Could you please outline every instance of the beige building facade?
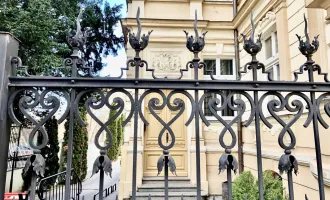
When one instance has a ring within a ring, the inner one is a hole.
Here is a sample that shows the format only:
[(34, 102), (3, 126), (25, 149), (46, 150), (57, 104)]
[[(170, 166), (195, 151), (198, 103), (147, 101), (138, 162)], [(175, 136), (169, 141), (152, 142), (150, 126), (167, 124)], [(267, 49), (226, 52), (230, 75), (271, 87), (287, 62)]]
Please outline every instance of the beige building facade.
[[(199, 56), (207, 65), (207, 69), (199, 70), (199, 77), (209, 79), (207, 70), (214, 70), (217, 79), (236, 80), (238, 70), (242, 70), (245, 64), (251, 61), (251, 57), (243, 49), (243, 38), (238, 36), (238, 43), (235, 42), (235, 32), (249, 35), (251, 31), (250, 15), (253, 11), (253, 20), (256, 24), (256, 35), (262, 33), (263, 48), (257, 57), (260, 62), (264, 63), (267, 71), (272, 72), (273, 80), (293, 80), (293, 72), (296, 72), (306, 59), (298, 50), (299, 43), (295, 34), (304, 35), (304, 13), (309, 23), (308, 31), (311, 37), (319, 34), (320, 48), (313, 58), (322, 68), (323, 72), (329, 72), (330, 66), (330, 0), (238, 0), (236, 5), (233, 1), (205, 0), (128, 0), (128, 18), (122, 20), (123, 26), (136, 32), (137, 28), (135, 17), (139, 7), (143, 33), (153, 30), (148, 47), (141, 53), (141, 57), (149, 63), (149, 68), (155, 69), (155, 77), (180, 78), (180, 69), (185, 68), (187, 62), (192, 60), (193, 54), (186, 49), (186, 38), (183, 30), (193, 34), (193, 20), (197, 11), (199, 32), (207, 31), (205, 48)], [(209, 196), (220, 196), (222, 192), (222, 182), (226, 181), (226, 174), (218, 174), (218, 161), (224, 150), (219, 144), (219, 133), (223, 126), (204, 107), (204, 114), (211, 123), (208, 127), (201, 123), (200, 139), (201, 147), (201, 188)], [(317, 174), (312, 126), (304, 128), (302, 124), (307, 116), (307, 112), (291, 127), (296, 135), (297, 143), (292, 153), (297, 159), (299, 163), (299, 174), (294, 179), (295, 199), (303, 199), (306, 192), (310, 199), (318, 199), (318, 193)], [(161, 97), (154, 93), (146, 97), (143, 106), (144, 115), (149, 123), (147, 127), (140, 119), (138, 126), (137, 187), (141, 187), (143, 178), (157, 176), (157, 161), (162, 152), (158, 144), (158, 134), (163, 127), (150, 112), (147, 104), (152, 97)], [(184, 126), (191, 109), (188, 105), (185, 112), (171, 127), (175, 131), (176, 141), (175, 146), (170, 151), (177, 165), (177, 176), (188, 178), (191, 184), (196, 184), (196, 165), (195, 128), (193, 124)], [(278, 136), (282, 126), (268, 115), (267, 119), (275, 126), (271, 129), (262, 124), (261, 130), (263, 170), (272, 170), (278, 172), (278, 161), (283, 152), (277, 142)], [(122, 150), (121, 171), (119, 193), (119, 199), (128, 199), (132, 190), (133, 132), (133, 120), (125, 127), (125, 142)], [(257, 175), (257, 167), (255, 130), (253, 124), (247, 128), (242, 127), (242, 143), (243, 159), (242, 166)], [(326, 198), (330, 198), (330, 150), (327, 146), (330, 136), (325, 128), (320, 130)], [(169, 121), (178, 113), (165, 108), (156, 114), (165, 121)], [(225, 119), (230, 121), (236, 113), (226, 110), (219, 114)], [(145, 70), (140, 70), (140, 77), (147, 78), (152, 78), (152, 73)], [(127, 55), (129, 60), (135, 56), (134, 50), (127, 44)], [(290, 121), (294, 115), (286, 113), (281, 113), (281, 118), (286, 121)], [(193, 74), (191, 70), (183, 74), (183, 79), (193, 79)], [(233, 155), (238, 159), (238, 145), (233, 150)], [(127, 78), (134, 76), (134, 69), (127, 72)], [(252, 80), (249, 73), (242, 77), (243, 80)], [(165, 90), (164, 92), (167, 96), (171, 91)], [(286, 174), (282, 175), (286, 185)], [(243, 123), (247, 117), (243, 114)], [(301, 82), (306, 77), (300, 77)], [(238, 129), (237, 124), (233, 128)]]

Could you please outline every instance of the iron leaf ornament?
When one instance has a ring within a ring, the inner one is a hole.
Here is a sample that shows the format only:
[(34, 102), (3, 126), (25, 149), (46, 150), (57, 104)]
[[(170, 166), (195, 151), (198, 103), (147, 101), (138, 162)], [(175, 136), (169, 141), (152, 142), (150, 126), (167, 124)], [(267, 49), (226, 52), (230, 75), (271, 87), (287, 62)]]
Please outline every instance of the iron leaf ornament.
[(160, 175), (160, 174), (165, 166), (165, 156), (168, 156), (168, 166), (172, 174), (177, 176), (176, 171), (176, 165), (174, 160), (172, 156), (168, 154), (169, 155), (161, 155), (159, 159), (158, 158), (157, 166), (158, 172), (157, 176)]
[(128, 29), (129, 35), (129, 42), (132, 48), (136, 51), (141, 51), (145, 49), (148, 45), (149, 41), (149, 38), (153, 30), (149, 31), (147, 35), (145, 34), (142, 35), (142, 38), (141, 35), (142, 28), (140, 18), (140, 8), (138, 8), (137, 12), (136, 21), (137, 19), (138, 29), (136, 36), (135, 34), (132, 30)]
[(41, 154), (40, 155), (41, 151), (39, 150), (34, 150), (34, 155), (30, 156), (30, 158), (26, 161), (25, 166), (23, 170), (23, 175), (26, 176), (29, 171), (30, 167), (38, 176), (44, 177), (45, 169), (45, 160)]
[(226, 149), (225, 153), (223, 153), (219, 160), (219, 174), (224, 171), (224, 170), (229, 169), (233, 170), (236, 175), (238, 168), (238, 163), (236, 159), (232, 154), (231, 156), (231, 151)]
[(290, 150), (286, 150), (284, 155), (282, 155), (279, 161), (278, 168), (280, 172), (280, 174), (283, 174), (283, 172), (287, 172), (286, 173), (292, 170), (294, 170), (294, 172), (297, 176), (298, 170), (298, 163), (297, 159), (293, 156), (292, 157), (291, 152)]
[(305, 14), (304, 15), (304, 19), (305, 27), (304, 31), (305, 33), (306, 41), (303, 41), (299, 35), (297, 33), (296, 35), (299, 41), (299, 49), (302, 54), (308, 57), (310, 57), (317, 51), (319, 47), (319, 43), (318, 39), (319, 35), (315, 36), (313, 41), (311, 43), (310, 40), (308, 32), (308, 25), (307, 20)]
[(253, 13), (251, 13), (251, 15), (250, 19), (252, 28), (251, 33), (251, 35), (249, 39), (246, 38), (248, 37), (244, 34), (241, 34), (243, 38), (244, 42), (244, 43), (243, 47), (246, 52), (253, 56), (255, 56), (260, 52), (262, 48), (262, 44), (261, 39), (262, 34), (259, 34), (257, 39), (255, 42), (255, 25), (253, 19)]
[(112, 179), (112, 163), (108, 156), (106, 155), (106, 151), (103, 150), (99, 153), (102, 154), (98, 157), (96, 159), (93, 165), (93, 168), (91, 177), (97, 173), (98, 173), (101, 168), (102, 168), (106, 175), (109, 175)]
[(201, 34), (203, 35), (201, 36), (200, 37), (197, 28), (197, 21), (198, 23), (197, 16), (197, 10), (195, 10), (195, 18), (194, 25), (195, 37), (191, 35), (190, 37), (188, 32), (184, 30), (184, 31), (186, 35), (187, 43), (186, 41), (186, 46), (190, 52), (197, 53), (201, 51), (202, 51), (205, 45), (205, 35), (206, 35), (208, 31), (207, 31)]

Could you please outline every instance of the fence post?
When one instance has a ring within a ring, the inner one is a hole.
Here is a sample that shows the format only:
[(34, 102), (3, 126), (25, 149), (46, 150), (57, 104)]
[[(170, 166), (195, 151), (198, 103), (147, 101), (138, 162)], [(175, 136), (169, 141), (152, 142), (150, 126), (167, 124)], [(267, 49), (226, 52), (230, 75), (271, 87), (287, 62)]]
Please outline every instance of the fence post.
[[(9, 94), (8, 83), (8, 77), (12, 75), (13, 71), (11, 65), (11, 57), (17, 56), (19, 44), (18, 40), (14, 38), (11, 34), (4, 32), (0, 32), (0, 92), (0, 135), (0, 163), (7, 163), (9, 142), (10, 134), (10, 124), (9, 119), (7, 113), (7, 102)], [(0, 199), (4, 198), (6, 183), (7, 165), (0, 165)]]

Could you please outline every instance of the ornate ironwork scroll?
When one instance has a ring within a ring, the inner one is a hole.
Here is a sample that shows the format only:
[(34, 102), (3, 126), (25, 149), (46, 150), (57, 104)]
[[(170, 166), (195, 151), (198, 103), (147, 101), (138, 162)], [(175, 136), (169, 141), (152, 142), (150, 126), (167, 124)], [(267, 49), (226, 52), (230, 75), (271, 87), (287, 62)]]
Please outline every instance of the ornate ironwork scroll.
[[(283, 149), (284, 153), (280, 158), (278, 166), (280, 173), (286, 172), (288, 176), (289, 199), (294, 200), (293, 182), (292, 173), (298, 173), (298, 162), (293, 154), (297, 141), (297, 136), (293, 127), (304, 114), (308, 117), (302, 126), (309, 127), (312, 123), (315, 146), (320, 199), (325, 200), (319, 130), (319, 123), (325, 128), (330, 128), (324, 118), (330, 115), (330, 86), (328, 74), (322, 72), (321, 67), (312, 60), (313, 55), (319, 47), (318, 36), (312, 42), (307, 32), (307, 21), (305, 17), (305, 41), (299, 36), (299, 50), (308, 59), (294, 74), (295, 81), (274, 81), (266, 70), (265, 66), (257, 60), (257, 54), (262, 50), (261, 35), (255, 39), (255, 27), (252, 14), (251, 19), (252, 32), (250, 37), (243, 35), (244, 44), (243, 48), (252, 57), (251, 61), (244, 65), (237, 80), (226, 81), (216, 79), (212, 71), (210, 74), (211, 80), (201, 80), (198, 76), (199, 72), (206, 64), (200, 60), (199, 55), (205, 45), (205, 33), (199, 34), (197, 27), (197, 12), (195, 13), (194, 28), (195, 35), (191, 36), (185, 31), (187, 49), (194, 54), (193, 59), (187, 63), (184, 69), (176, 68), (180, 73), (179, 79), (183, 78), (183, 72), (193, 70), (194, 77), (190, 80), (183, 80), (156, 77), (154, 69), (149, 68), (148, 63), (140, 57), (140, 52), (148, 47), (152, 30), (142, 36), (142, 28), (139, 8), (136, 17), (138, 29), (136, 34), (129, 30), (129, 43), (136, 53), (133, 59), (128, 60), (119, 77), (95, 77), (91, 67), (86, 64), (85, 60), (79, 57), (79, 52), (84, 45), (89, 32), (81, 30), (80, 24), (82, 9), (77, 19), (77, 31), (68, 33), (68, 43), (73, 50), (72, 56), (63, 60), (62, 66), (51, 70), (50, 75), (44, 72), (40, 75), (32, 75), (28, 73), (28, 67), (23, 65), (19, 57), (12, 57), (12, 65), (18, 74), (9, 78), (9, 86), (13, 91), (8, 100), (9, 116), (15, 124), (22, 124), (21, 118), (17, 114), (18, 110), (33, 126), (29, 140), (30, 146), (36, 150), (27, 163), (25, 170), (33, 169), (35, 183), (36, 177), (43, 174), (44, 161), (39, 152), (47, 143), (48, 137), (44, 127), (45, 122), (55, 115), (60, 123), (67, 119), (69, 123), (68, 152), (65, 193), (65, 199), (70, 200), (70, 179), (71, 175), (74, 120), (78, 120), (82, 126), (86, 125), (79, 113), (79, 108), (84, 107), (89, 115), (100, 127), (95, 136), (94, 143), (100, 151), (100, 155), (94, 162), (93, 175), (100, 172), (99, 196), (102, 200), (104, 173), (111, 175), (112, 163), (105, 153), (112, 145), (112, 134), (108, 126), (126, 110), (130, 110), (122, 125), (124, 126), (131, 120), (133, 125), (132, 199), (137, 199), (137, 151), (139, 123), (139, 116), (144, 125), (150, 125), (144, 114), (143, 104), (147, 96), (153, 94), (158, 95), (146, 102), (151, 115), (161, 124), (162, 128), (158, 135), (158, 146), (164, 150), (157, 163), (158, 174), (164, 170), (165, 199), (169, 199), (168, 184), (168, 169), (175, 175), (176, 171), (175, 159), (171, 157), (170, 150), (174, 147), (176, 139), (172, 125), (186, 112), (191, 111), (187, 120), (184, 125), (189, 126), (194, 121), (196, 145), (196, 200), (202, 200), (201, 185), (201, 163), (200, 136), (201, 132), (200, 119), (206, 126), (210, 126), (211, 122), (204, 111), (204, 106), (208, 109), (214, 120), (223, 127), (219, 132), (219, 143), (223, 150), (223, 154), (219, 158), (219, 172), (227, 170), (228, 191), (228, 199), (232, 200), (232, 170), (235, 174), (239, 165), (232, 153), (237, 145), (237, 134), (234, 127), (240, 118), (244, 118), (244, 127), (254, 126), (255, 132), (258, 174), (259, 199), (264, 200), (261, 144), (261, 123), (272, 129), (271, 116), (279, 125), (278, 145)], [(103, 109), (117, 111), (115, 115), (104, 122), (94, 113)], [(158, 110), (168, 109), (175, 112), (174, 117), (167, 122), (156, 114)], [(134, 68), (134, 78), (122, 79), (123, 71)], [(234, 114), (233, 118), (226, 119), (219, 113), (229, 108)], [(152, 79), (140, 78), (140, 68), (152, 73)], [(41, 144), (34, 144), (34, 137), (38, 133), (44, 137)], [(34, 116), (35, 111), (45, 110), (48, 114), (43, 118)], [(308, 75), (308, 82), (299, 82), (298, 77), (304, 73)], [(252, 80), (241, 80), (242, 73), (251, 73)], [(106, 134), (109, 139), (107, 143), (100, 142), (101, 134)], [(268, 76), (268, 81), (258, 81), (260, 74)], [(164, 142), (162, 138), (167, 133), (169, 142)], [(321, 76), (324, 82), (317, 82), (316, 76)], [(290, 113), (290, 118), (285, 120), (283, 114)], [(171, 90), (167, 96), (162, 90)], [(232, 142), (226, 143), (227, 134)], [(200, 96), (201, 90), (205, 93)], [(184, 97), (177, 98), (178, 94)], [(33, 185), (31, 190), (33, 194)]]

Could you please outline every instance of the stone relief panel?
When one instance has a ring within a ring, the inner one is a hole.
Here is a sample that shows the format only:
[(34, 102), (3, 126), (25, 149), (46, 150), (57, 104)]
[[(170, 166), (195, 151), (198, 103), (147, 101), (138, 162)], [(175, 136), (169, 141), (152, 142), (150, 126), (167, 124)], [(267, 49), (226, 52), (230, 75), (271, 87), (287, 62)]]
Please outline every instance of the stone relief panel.
[[(180, 78), (181, 74), (180, 70), (185, 68), (185, 64), (182, 63), (186, 62), (183, 54), (181, 51), (172, 51), (171, 53), (170, 49), (165, 50), (167, 51), (151, 51), (149, 54), (149, 69), (155, 70), (154, 71), (154, 75), (158, 78), (164, 78), (175, 79)], [(150, 76), (151, 74), (146, 73), (147, 76)], [(185, 72), (184, 75), (186, 75)]]
[(170, 53), (155, 53), (153, 57), (152, 64), (152, 68), (156, 70), (157, 71), (179, 71), (181, 67), (181, 59), (179, 55), (178, 54)]

